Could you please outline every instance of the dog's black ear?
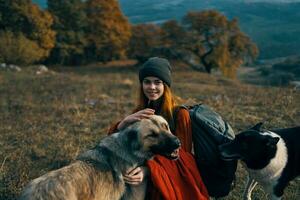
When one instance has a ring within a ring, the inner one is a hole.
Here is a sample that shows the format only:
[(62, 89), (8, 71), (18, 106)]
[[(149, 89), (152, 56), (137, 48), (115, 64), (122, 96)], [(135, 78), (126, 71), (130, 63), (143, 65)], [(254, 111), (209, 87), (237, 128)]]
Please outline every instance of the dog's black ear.
[(251, 128), (250, 129), (258, 131), (260, 131), (261, 127), (263, 124), (263, 122), (261, 122), (257, 124)]
[(267, 142), (266, 145), (269, 146), (275, 146), (278, 142), (280, 139), (279, 137), (269, 137)]
[(129, 146), (133, 149), (137, 149), (139, 148), (138, 137), (138, 131), (133, 129), (129, 130), (126, 134), (128, 135), (128, 142)]
[(138, 136), (138, 134), (137, 130), (132, 129), (130, 130), (126, 133), (128, 137), (129, 142), (136, 140)]

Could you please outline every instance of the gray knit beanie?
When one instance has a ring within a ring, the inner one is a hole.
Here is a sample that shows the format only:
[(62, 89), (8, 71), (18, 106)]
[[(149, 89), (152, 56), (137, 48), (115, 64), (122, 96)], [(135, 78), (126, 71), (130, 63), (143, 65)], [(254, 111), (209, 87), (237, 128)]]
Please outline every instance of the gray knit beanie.
[(158, 78), (164, 82), (170, 87), (171, 85), (172, 80), (171, 79), (171, 66), (167, 59), (156, 57), (151, 57), (153, 58), (149, 58), (142, 66), (139, 71), (139, 78), (140, 82), (142, 82), (144, 78), (149, 76), (153, 76)]

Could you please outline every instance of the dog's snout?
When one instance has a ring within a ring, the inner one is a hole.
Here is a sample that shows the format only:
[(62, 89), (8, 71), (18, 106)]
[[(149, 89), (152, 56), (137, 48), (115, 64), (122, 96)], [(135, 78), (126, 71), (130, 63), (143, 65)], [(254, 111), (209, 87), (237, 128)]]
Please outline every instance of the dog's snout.
[(175, 143), (179, 148), (181, 145), (181, 143), (179, 139), (177, 138), (175, 139)]
[(176, 137), (174, 135), (174, 138), (172, 138), (172, 145), (174, 148), (178, 148), (182, 145), (181, 144), (180, 140)]

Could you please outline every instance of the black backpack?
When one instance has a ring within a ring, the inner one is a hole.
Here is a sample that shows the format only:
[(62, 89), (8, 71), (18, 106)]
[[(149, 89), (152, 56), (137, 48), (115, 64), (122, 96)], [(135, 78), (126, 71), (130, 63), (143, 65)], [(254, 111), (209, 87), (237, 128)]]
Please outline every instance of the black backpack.
[(198, 104), (193, 106), (181, 106), (176, 109), (175, 114), (175, 119), (179, 109), (182, 108), (187, 109), (189, 112), (192, 125), (192, 133), (194, 148), (195, 157), (201, 176), (210, 196), (213, 197), (223, 197), (229, 194), (235, 179), (235, 172), (237, 168), (237, 160), (231, 161), (225, 161), (220, 158), (220, 154), (218, 148), (219, 145), (232, 141), (235, 137), (234, 132), (228, 123), (224, 121), (220, 115), (207, 106), (202, 104)]

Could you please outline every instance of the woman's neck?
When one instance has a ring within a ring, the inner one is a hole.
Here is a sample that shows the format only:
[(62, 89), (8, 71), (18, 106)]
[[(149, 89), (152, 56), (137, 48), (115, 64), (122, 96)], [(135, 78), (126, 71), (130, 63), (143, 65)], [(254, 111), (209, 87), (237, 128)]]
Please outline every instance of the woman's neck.
[(147, 108), (150, 108), (155, 110), (155, 114), (161, 114), (161, 109), (163, 98), (160, 98), (154, 101), (148, 100), (147, 104), (146, 105)]

